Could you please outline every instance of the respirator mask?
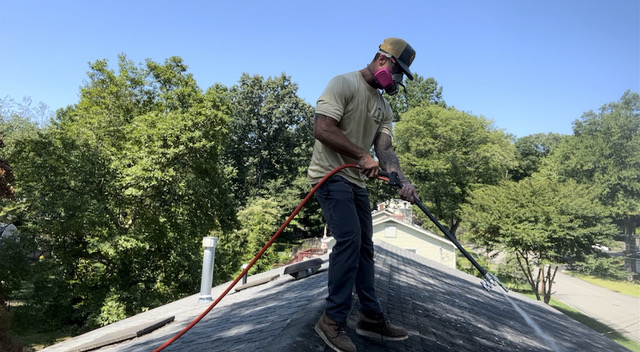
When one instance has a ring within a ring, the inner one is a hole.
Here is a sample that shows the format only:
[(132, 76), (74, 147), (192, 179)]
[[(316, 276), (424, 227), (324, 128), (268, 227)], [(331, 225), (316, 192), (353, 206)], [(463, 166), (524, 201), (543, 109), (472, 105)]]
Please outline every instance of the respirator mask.
[[(373, 73), (369, 65), (368, 67), (370, 71), (373, 75), (376, 82), (384, 89), (386, 93), (392, 96), (398, 93), (399, 89), (401, 85), (406, 92), (406, 88), (402, 82), (403, 80), (403, 73), (392, 74), (391, 70), (386, 66), (379, 69), (377, 72)], [(395, 63), (395, 61), (392, 57), (385, 53), (382, 53), (386, 55), (388, 59)]]

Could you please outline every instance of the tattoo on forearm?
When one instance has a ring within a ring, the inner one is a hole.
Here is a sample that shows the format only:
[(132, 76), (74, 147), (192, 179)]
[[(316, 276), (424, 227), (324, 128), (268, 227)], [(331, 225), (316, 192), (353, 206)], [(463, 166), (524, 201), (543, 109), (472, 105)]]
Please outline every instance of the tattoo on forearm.
[(384, 151), (378, 155), (379, 160), (382, 167), (386, 170), (396, 171), (400, 169), (399, 161), (395, 153), (391, 152)]
[(394, 150), (390, 136), (381, 133), (376, 140), (376, 154), (378, 158), (381, 168), (387, 171), (393, 171), (397, 172), (402, 182), (407, 181), (407, 179), (402, 172), (400, 166), (399, 160)]

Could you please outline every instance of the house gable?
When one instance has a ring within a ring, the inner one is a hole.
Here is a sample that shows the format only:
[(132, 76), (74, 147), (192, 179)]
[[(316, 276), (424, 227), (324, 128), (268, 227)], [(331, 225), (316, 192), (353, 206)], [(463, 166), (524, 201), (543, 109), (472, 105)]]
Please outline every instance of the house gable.
[(393, 217), (388, 212), (384, 211), (376, 213), (373, 222), (373, 235), (374, 241), (383, 241), (398, 247), (408, 250), (449, 267), (454, 268), (456, 262), (455, 245), (449, 241), (428, 231), (417, 226), (400, 221)]

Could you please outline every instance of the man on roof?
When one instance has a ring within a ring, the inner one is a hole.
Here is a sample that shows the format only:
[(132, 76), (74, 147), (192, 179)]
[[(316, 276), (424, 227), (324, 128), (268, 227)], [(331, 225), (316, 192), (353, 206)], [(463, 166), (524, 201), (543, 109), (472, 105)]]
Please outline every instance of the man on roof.
[[(390, 95), (397, 94), (404, 75), (413, 80), (409, 67), (415, 58), (415, 51), (407, 42), (399, 38), (386, 38), (379, 47), (372, 61), (363, 69), (333, 77), (317, 101), (314, 128), (315, 145), (308, 172), (310, 183), (315, 186), (327, 173), (343, 164), (356, 163), (360, 169), (349, 168), (343, 169), (324, 182), (316, 192), (327, 226), (336, 241), (331, 253), (328, 277), (328, 293), (323, 314), (314, 329), (334, 351), (354, 352), (356, 348), (348, 336), (346, 324), (351, 307), (351, 294), (354, 286), (360, 303), (360, 317), (355, 331), (359, 335), (390, 340), (404, 340), (409, 336), (405, 329), (392, 324), (384, 313), (375, 292), (371, 209), (365, 179), (377, 177), (380, 167), (388, 172), (397, 172), (403, 185), (398, 192), (402, 198), (413, 203), (418, 197), (416, 189), (406, 178), (402, 172), (392, 144), (392, 128), (393, 114), (389, 104), (383, 97), (382, 90)], [(373, 146), (377, 161), (369, 152)]]

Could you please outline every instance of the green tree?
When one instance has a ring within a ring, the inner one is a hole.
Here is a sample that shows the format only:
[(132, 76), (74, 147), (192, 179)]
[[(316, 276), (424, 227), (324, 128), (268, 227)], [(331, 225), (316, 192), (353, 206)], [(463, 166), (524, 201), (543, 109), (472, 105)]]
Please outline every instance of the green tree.
[(242, 203), (250, 197), (256, 196), (268, 180), (284, 179), (288, 185), (296, 178), (301, 168), (307, 166), (311, 153), (313, 142), (312, 130), (313, 126), (313, 108), (296, 95), (298, 87), (284, 74), (278, 77), (265, 79), (260, 75), (250, 76), (245, 73), (241, 78), (238, 85), (232, 87), (230, 91), (232, 107), (231, 133), (225, 156), (235, 171), (233, 181), (237, 188), (233, 192)]
[[(261, 193), (261, 197), (272, 199), (278, 206), (279, 213), (278, 216), (282, 224), (300, 204), (312, 189), (306, 174), (306, 168), (299, 170), (297, 177), (290, 183), (286, 182), (282, 179), (271, 181), (266, 184), (264, 189)], [(288, 245), (297, 244), (302, 239), (314, 237), (321, 237), (324, 231), (324, 222), (319, 204), (313, 195), (300, 210), (296, 216), (284, 230), (277, 243), (284, 243)]]
[(459, 209), (473, 189), (485, 184), (495, 184), (507, 178), (507, 171), (515, 165), (514, 149), (508, 137), (502, 131), (492, 128), (490, 121), (452, 109), (448, 109), (438, 106), (423, 105), (409, 110), (395, 126), (396, 150), (405, 174), (418, 188), (420, 197), (427, 207), (431, 208), (432, 213), (448, 226), (454, 236), (461, 220)]
[[(15, 173), (15, 200), (5, 205), (2, 216), (18, 226), (20, 240), (34, 238), (38, 246), (30, 250), (56, 254), (42, 262), (34, 262), (32, 282), (34, 292), (47, 292), (46, 296), (34, 295), (30, 304), (42, 314), (52, 317), (50, 324), (59, 326), (68, 323), (81, 325), (91, 310), (100, 308), (100, 294), (105, 291), (96, 286), (96, 270), (104, 270), (103, 259), (92, 247), (95, 237), (109, 232), (111, 222), (114, 217), (107, 205), (107, 183), (110, 173), (95, 148), (83, 143), (78, 143), (69, 136), (56, 129), (49, 128), (45, 131), (16, 141), (14, 151), (8, 156)], [(87, 265), (86, 259), (95, 256), (96, 266)]]
[(22, 281), (26, 279), (30, 273), (28, 263), (28, 248), (25, 244), (25, 241), (21, 241), (17, 234), (2, 237), (3, 232), (8, 225), (4, 224), (0, 226), (0, 254), (3, 259), (0, 263), (0, 308), (4, 306), (7, 300), (16, 299), (17, 294), (22, 286)]
[[(627, 255), (637, 252), (635, 233), (640, 212), (640, 94), (626, 91), (619, 101), (606, 104), (600, 108), (598, 112), (590, 111), (584, 114), (581, 119), (574, 122), (574, 135), (556, 148), (547, 167), (548, 172), (555, 172), (564, 177), (574, 179), (582, 183), (594, 185), (600, 188), (600, 201), (610, 209), (613, 217), (621, 226), (624, 232)], [(631, 263), (627, 261), (627, 266), (630, 267)]]
[(394, 114), (394, 121), (399, 121), (402, 115), (410, 109), (416, 107), (427, 104), (438, 105), (436, 106), (447, 107), (446, 103), (442, 97), (442, 87), (438, 85), (437, 81), (431, 77), (426, 79), (419, 75), (414, 73), (414, 80), (410, 80), (406, 79), (404, 82), (406, 86), (404, 90), (401, 88), (399, 93), (393, 96), (384, 96), (389, 102)]
[[(243, 259), (245, 263), (248, 263), (254, 258), (275, 233), (281, 225), (278, 222), (278, 206), (276, 202), (270, 199), (262, 198), (254, 198), (249, 200), (246, 207), (238, 212), (238, 217), (241, 222), (241, 226), (238, 232), (240, 238), (244, 238), (246, 242), (246, 250)], [(271, 269), (277, 258), (277, 255), (272, 245), (257, 261), (250, 271), (250, 273), (258, 273)]]
[(9, 98), (0, 99), (0, 131), (6, 147), (2, 152), (7, 155), (7, 150), (12, 149), (14, 140), (19, 139), (25, 134), (34, 134), (43, 126), (39, 126), (38, 122), (52, 117), (47, 107), (42, 102), (35, 108), (31, 106), (31, 99), (26, 99), (22, 103), (18, 103)]
[[(13, 188), (12, 184), (14, 180), (12, 168), (6, 160), (7, 156), (12, 152), (15, 147), (14, 140), (19, 139), (24, 136), (36, 134), (39, 129), (38, 121), (42, 121), (51, 114), (45, 104), (41, 103), (35, 108), (31, 106), (31, 99), (25, 97), (21, 103), (7, 97), (0, 100), (0, 208), (9, 199), (13, 199)], [(0, 222), (7, 221), (7, 219), (2, 219)]]
[(217, 230), (212, 231), (210, 235), (218, 238), (218, 243), (215, 252), (214, 272), (213, 283), (214, 286), (227, 282), (235, 278), (239, 273), (247, 252), (245, 233), (234, 229), (225, 231)]
[(468, 203), (462, 206), (465, 228), (469, 229), (469, 238), (482, 247), (491, 250), (496, 249), (515, 254), (521, 269), (532, 289), (537, 295), (536, 282), (532, 272), (533, 268), (545, 263), (572, 263), (586, 260), (586, 256), (594, 251), (592, 246), (616, 230), (608, 219), (605, 209), (597, 200), (597, 189), (583, 185), (571, 180), (563, 182), (537, 174), (518, 182), (504, 181), (497, 185), (487, 185), (471, 192)]
[(78, 104), (59, 110), (52, 124), (37, 135), (19, 139), (9, 157), (16, 174), (16, 201), (3, 208), (3, 214), (20, 222), (20, 232), (36, 236), (41, 249), (51, 251), (52, 257), (38, 264), (40, 275), (34, 278), (35, 289), (48, 293), (41, 303), (46, 316), (55, 316), (62, 324), (101, 325), (194, 292), (198, 287), (202, 252), (201, 238), (213, 231), (229, 232), (236, 226), (234, 202), (228, 191), (230, 187), (221, 157), (226, 139), (230, 107), (217, 86), (202, 92), (180, 58), (173, 57), (160, 64), (149, 60), (139, 68), (121, 54), (117, 73), (108, 67), (106, 60), (99, 60), (92, 64), (87, 83), (82, 89)]
[(511, 170), (512, 180), (517, 181), (521, 180), (532, 175), (539, 170), (542, 164), (542, 160), (549, 155), (552, 151), (566, 136), (553, 133), (544, 134), (540, 133), (519, 138), (515, 142), (516, 157), (518, 162), (517, 167)]

